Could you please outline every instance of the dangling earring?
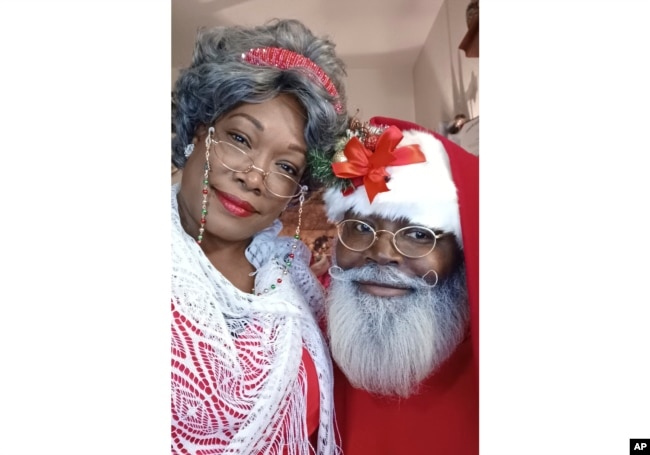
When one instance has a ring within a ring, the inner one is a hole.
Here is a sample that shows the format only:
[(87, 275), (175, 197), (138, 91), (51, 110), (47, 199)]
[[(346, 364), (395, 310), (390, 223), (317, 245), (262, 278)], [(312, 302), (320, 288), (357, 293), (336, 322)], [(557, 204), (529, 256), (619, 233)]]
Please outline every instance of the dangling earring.
[(259, 295), (257, 296), (267, 293), (271, 290), (276, 289), (277, 285), (281, 284), (284, 276), (288, 274), (294, 258), (295, 258), (295, 250), (297, 249), (300, 238), (301, 222), (302, 220), (303, 204), (305, 200), (305, 195), (309, 187), (302, 185), (299, 198), (298, 223), (291, 248), (293, 249), (284, 257), (284, 267), (282, 271), (281, 276), (277, 278), (275, 283), (271, 284), (270, 288), (266, 288), (261, 291), (256, 293), (255, 288), (252, 289), (252, 293)]
[(189, 158), (192, 153), (194, 149), (194, 145), (195, 144), (191, 143), (187, 145), (184, 150), (184, 155), (186, 159)]
[(435, 275), (435, 282), (432, 284), (427, 284), (430, 288), (434, 288), (437, 285), (438, 281), (438, 275), (436, 271), (434, 270), (428, 270), (421, 278), (424, 280), (426, 276), (432, 273)]
[(212, 137), (215, 128), (211, 127), (208, 130), (208, 134), (205, 142), (206, 146), (206, 150), (205, 154), (206, 160), (204, 167), (203, 186), (202, 193), (203, 197), (202, 202), (202, 208), (199, 233), (197, 237), (197, 243), (200, 245), (202, 241), (203, 235), (205, 228), (207, 212), (208, 184), (208, 176), (210, 169), (209, 154)]

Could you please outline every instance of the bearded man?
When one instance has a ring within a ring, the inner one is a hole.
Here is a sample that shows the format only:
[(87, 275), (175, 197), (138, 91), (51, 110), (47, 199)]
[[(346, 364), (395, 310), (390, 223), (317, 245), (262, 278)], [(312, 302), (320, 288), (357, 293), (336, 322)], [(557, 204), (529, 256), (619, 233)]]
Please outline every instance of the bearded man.
[(446, 139), (415, 124), (385, 117), (374, 117), (367, 126), (354, 121), (331, 169), (335, 176), (324, 195), (328, 218), (337, 225), (338, 234), (333, 257), (327, 309), (327, 329), (335, 370), (335, 410), (341, 444), (345, 455), (478, 455), (478, 159)]

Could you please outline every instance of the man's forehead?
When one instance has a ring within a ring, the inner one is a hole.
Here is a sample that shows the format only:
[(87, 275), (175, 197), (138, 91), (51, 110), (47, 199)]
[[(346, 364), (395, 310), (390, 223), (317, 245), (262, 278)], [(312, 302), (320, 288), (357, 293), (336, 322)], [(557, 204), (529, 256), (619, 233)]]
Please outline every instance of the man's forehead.
[(369, 214), (363, 215), (353, 210), (349, 210), (344, 214), (344, 219), (356, 219), (362, 221), (368, 222), (368, 221), (379, 224), (388, 224), (404, 226), (413, 225), (422, 225), (418, 223), (414, 223), (412, 220), (402, 217), (397, 217), (391, 218), (374, 214)]

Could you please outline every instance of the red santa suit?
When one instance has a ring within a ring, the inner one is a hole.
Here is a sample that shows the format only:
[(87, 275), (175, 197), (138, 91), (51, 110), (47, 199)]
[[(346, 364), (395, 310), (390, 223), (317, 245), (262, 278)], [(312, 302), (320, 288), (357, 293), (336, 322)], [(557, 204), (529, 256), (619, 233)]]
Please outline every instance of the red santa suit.
[[(465, 339), (447, 360), (422, 383), (419, 393), (406, 398), (378, 396), (352, 386), (336, 366), (334, 380), (335, 414), (343, 455), (478, 455), (479, 418), (478, 413), (478, 303), (479, 268), (478, 261), (478, 158), (441, 136), (412, 123), (383, 117), (374, 117), (369, 124), (377, 126), (396, 126), (402, 131), (415, 130), (429, 133), (442, 143), (448, 159), (451, 177), (456, 188), (460, 226), (455, 233), (460, 237), (466, 266), (466, 279), (470, 309), (470, 328)], [(425, 184), (418, 198), (424, 211), (429, 210)], [(328, 216), (334, 220), (333, 212), (328, 207)]]

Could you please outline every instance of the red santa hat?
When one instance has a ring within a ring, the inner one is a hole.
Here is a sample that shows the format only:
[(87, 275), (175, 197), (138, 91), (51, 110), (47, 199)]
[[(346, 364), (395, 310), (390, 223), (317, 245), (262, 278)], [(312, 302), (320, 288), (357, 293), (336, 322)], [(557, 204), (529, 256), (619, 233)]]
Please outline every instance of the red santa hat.
[[(472, 339), (476, 360), (478, 364), (478, 340), (479, 236), (479, 177), (478, 158), (442, 136), (410, 122), (384, 117), (373, 117), (360, 139), (364, 146), (365, 159), (352, 156), (352, 164), (343, 166), (361, 168), (366, 177), (351, 177), (352, 184), (345, 186), (330, 186), (323, 195), (328, 218), (333, 222), (340, 221), (347, 210), (351, 209), (362, 215), (376, 215), (392, 218), (401, 217), (415, 223), (454, 233), (463, 251), (471, 316)], [(405, 147), (392, 162), (396, 165), (389, 164), (380, 169), (384, 163), (371, 162), (378, 143), (380, 137), (391, 127), (400, 131), (402, 136), (397, 144), (382, 145), (396, 152)], [(348, 163), (348, 144), (355, 141), (346, 137), (338, 159)], [(381, 187), (381, 180), (385, 181), (385, 187)], [(423, 156), (418, 157), (417, 148)], [(365, 166), (364, 159), (369, 163)]]
[[(418, 126), (392, 122), (381, 123), (381, 118), (375, 117), (359, 137), (353, 135), (346, 144), (343, 154), (339, 154), (333, 166), (336, 175), (349, 178), (352, 186), (346, 190), (335, 187), (328, 188), (323, 194), (328, 218), (334, 223), (342, 220), (345, 212), (351, 209), (362, 216), (375, 215), (390, 219), (404, 218), (412, 223), (454, 234), (462, 249), (463, 244), (458, 202), (457, 189), (452, 178), (448, 156), (443, 143), (437, 137)], [(376, 156), (383, 153), (383, 158)]]

